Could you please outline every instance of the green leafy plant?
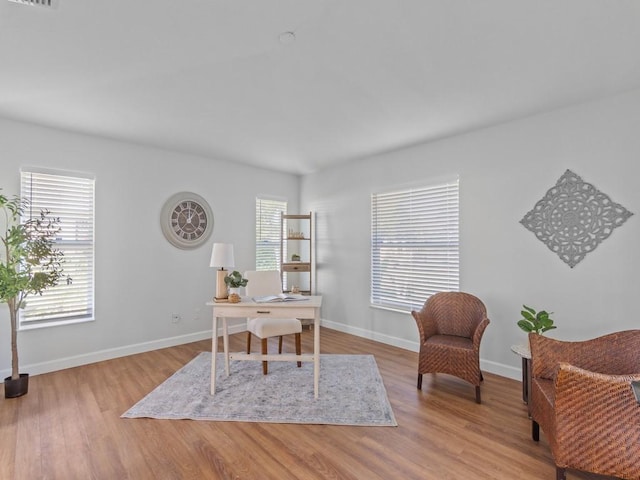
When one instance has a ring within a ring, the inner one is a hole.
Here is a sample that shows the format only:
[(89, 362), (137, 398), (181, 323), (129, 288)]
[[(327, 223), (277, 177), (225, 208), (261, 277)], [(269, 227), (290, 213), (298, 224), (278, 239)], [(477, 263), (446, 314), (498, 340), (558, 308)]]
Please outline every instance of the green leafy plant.
[(232, 273), (224, 277), (224, 281), (228, 288), (237, 288), (246, 286), (248, 282), (248, 279), (243, 278), (239, 272), (234, 270)]
[(552, 329), (555, 329), (554, 322), (550, 317), (551, 314), (543, 310), (538, 312), (532, 308), (525, 305), (523, 305), (524, 310), (521, 311), (522, 319), (517, 322), (517, 325), (526, 332), (532, 332), (540, 334)]
[(16, 381), (19, 377), (19, 368), (17, 342), (18, 311), (25, 306), (25, 299), (32, 294), (41, 294), (48, 288), (57, 284), (62, 275), (63, 253), (54, 247), (56, 234), (60, 231), (58, 218), (49, 217), (49, 211), (41, 211), (39, 215), (21, 223), (21, 216), (28, 203), (17, 196), (11, 199), (0, 194), (0, 239), (4, 248), (0, 248), (0, 303), (7, 303), (10, 312), (11, 332), (12, 368), (11, 378)]

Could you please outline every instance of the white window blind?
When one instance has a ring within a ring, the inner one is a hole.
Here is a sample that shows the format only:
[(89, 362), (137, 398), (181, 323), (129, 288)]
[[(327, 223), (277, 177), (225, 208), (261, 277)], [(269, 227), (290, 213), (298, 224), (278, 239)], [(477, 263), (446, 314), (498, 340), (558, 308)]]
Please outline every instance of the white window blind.
[[(282, 234), (281, 231), (281, 214), (287, 212), (287, 202), (282, 200), (263, 198), (256, 198), (256, 270), (280, 270), (281, 258), (281, 251), (280, 247)], [(286, 259), (286, 250), (284, 253)]]
[(41, 210), (49, 210), (50, 216), (60, 218), (60, 229), (54, 246), (63, 252), (63, 277), (57, 286), (47, 289), (42, 296), (34, 295), (27, 297), (26, 306), (20, 313), (20, 325), (22, 329), (78, 322), (93, 319), (94, 305), (94, 179), (81, 177), (44, 173), (33, 171), (21, 171), (21, 196), (30, 203), (23, 215), (28, 218), (38, 216)]
[(440, 291), (457, 291), (459, 287), (459, 196), (458, 179), (450, 182), (433, 186), (372, 195), (371, 200), (372, 222), (371, 245), (371, 304), (375, 306), (406, 311), (420, 308), (429, 296)]

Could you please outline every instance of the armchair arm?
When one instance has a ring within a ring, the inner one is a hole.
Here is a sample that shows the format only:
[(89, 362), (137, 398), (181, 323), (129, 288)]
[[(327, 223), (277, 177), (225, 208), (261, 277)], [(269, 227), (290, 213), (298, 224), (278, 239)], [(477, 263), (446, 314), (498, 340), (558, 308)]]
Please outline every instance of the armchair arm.
[(478, 351), (480, 347), (480, 343), (485, 330), (488, 325), (490, 321), (485, 315), (481, 322), (477, 325), (475, 330), (473, 334), (472, 340), (475, 350)]
[(411, 313), (416, 322), (418, 328), (420, 340), (420, 344), (422, 344), (430, 337), (437, 334), (437, 325), (436, 321), (427, 314), (424, 306), (423, 309), (419, 311), (412, 311)]
[(640, 330), (627, 330), (606, 335), (588, 340), (574, 342), (557, 340), (533, 333), (528, 334), (532, 358), (532, 377), (553, 379), (558, 363), (565, 362), (590, 371), (612, 374), (632, 374), (636, 372), (640, 363)]
[(562, 362), (557, 368), (555, 384), (555, 408), (553, 414), (555, 418), (554, 427), (556, 431), (552, 433), (556, 440), (556, 450), (554, 454), (557, 465), (582, 469), (598, 473), (620, 475), (621, 469), (638, 474), (640, 470), (640, 406), (636, 401), (630, 382), (640, 380), (640, 373), (629, 375), (611, 375), (596, 373)]

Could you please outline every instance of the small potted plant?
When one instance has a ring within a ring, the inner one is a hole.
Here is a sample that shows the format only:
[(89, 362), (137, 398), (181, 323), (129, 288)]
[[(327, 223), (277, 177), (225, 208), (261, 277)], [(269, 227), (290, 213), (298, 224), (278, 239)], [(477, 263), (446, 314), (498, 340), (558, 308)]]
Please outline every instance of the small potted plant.
[(524, 317), (518, 321), (517, 324), (522, 330), (528, 333), (532, 333), (541, 334), (551, 329), (555, 329), (554, 322), (550, 317), (551, 314), (543, 310), (538, 312), (532, 308), (525, 305), (523, 305), (523, 309), (520, 314)]
[(233, 272), (225, 276), (224, 280), (226, 285), (228, 289), (229, 295), (236, 294), (238, 296), (240, 287), (246, 286), (248, 282), (248, 279), (243, 278), (240, 272), (234, 270)]
[(62, 275), (63, 253), (54, 247), (56, 234), (60, 231), (58, 218), (48, 217), (48, 211), (41, 211), (40, 215), (22, 222), (20, 218), (27, 204), (17, 196), (10, 200), (5, 195), (0, 195), (0, 267), (0, 302), (8, 305), (10, 316), (12, 366), (11, 375), (4, 379), (5, 398), (18, 397), (27, 393), (29, 374), (19, 372), (17, 339), (19, 310), (24, 307), (27, 296), (33, 294), (41, 295), (46, 289), (57, 284)]

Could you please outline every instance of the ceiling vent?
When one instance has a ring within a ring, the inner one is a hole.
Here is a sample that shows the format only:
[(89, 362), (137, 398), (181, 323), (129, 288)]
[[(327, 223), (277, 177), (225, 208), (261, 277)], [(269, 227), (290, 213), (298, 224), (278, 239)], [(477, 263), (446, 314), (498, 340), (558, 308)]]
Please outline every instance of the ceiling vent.
[(40, 6), (50, 8), (55, 8), (58, 0), (7, 0), (10, 2), (26, 5), (33, 6)]

